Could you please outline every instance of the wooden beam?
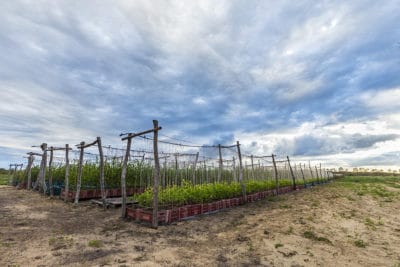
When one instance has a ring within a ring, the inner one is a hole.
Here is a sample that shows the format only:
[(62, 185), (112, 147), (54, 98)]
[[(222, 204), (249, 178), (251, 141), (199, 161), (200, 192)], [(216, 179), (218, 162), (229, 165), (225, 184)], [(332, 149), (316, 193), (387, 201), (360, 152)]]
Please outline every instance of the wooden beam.
[(74, 203), (78, 205), (80, 192), (81, 186), (82, 174), (83, 164), (83, 160), (84, 152), (85, 142), (82, 141), (80, 144), (80, 154), (78, 166), (78, 174), (76, 188), (75, 200)]
[(121, 176), (121, 185), (122, 205), (122, 212), (121, 217), (124, 218), (126, 217), (126, 181), (127, 165), (130, 154), (131, 145), (132, 139), (130, 138), (126, 139), (127, 141), (127, 146), (123, 163), (122, 171)]
[(240, 144), (238, 140), (237, 142), (237, 148), (239, 163), (239, 182), (241, 186), (242, 190), (242, 194), (245, 200), (247, 200), (247, 196), (246, 187), (244, 183), (243, 182), (243, 171), (242, 156), (240, 148)]
[(132, 133), (122, 134), (119, 136), (128, 135), (120, 140), (124, 141), (130, 138), (132, 138), (146, 134), (156, 131), (163, 129), (161, 128), (163, 127), (159, 127), (152, 129), (137, 133)]
[(69, 167), (70, 169), (69, 160), (69, 153), (70, 147), (69, 149), (69, 144), (66, 144), (65, 147), (65, 157), (66, 162), (65, 169), (65, 181), (64, 200), (65, 202), (68, 201), (69, 197)]
[(293, 170), (291, 166), (289, 156), (287, 156), (287, 159), (291, 175), (293, 183), (293, 189), (296, 190), (296, 178), (294, 174)]
[(222, 155), (221, 146), (222, 145), (218, 144), (219, 161), (218, 176), (218, 182), (221, 182), (222, 172), (223, 166)]
[(53, 182), (53, 174), (52, 170), (53, 158), (54, 154), (53, 147), (50, 147), (50, 151), (49, 168), (49, 181), (50, 195), (51, 199), (54, 195)]
[(272, 153), (272, 158), (274, 170), (274, 174), (276, 186), (275, 189), (276, 195), (280, 194), (279, 193), (279, 186), (278, 173), (275, 159), (275, 155), (273, 154)]
[(96, 141), (98, 145), (99, 154), (100, 160), (99, 158), (100, 178), (100, 182), (101, 194), (102, 200), (104, 204), (103, 205), (104, 209), (106, 207), (105, 205), (106, 195), (105, 190), (104, 171), (104, 158), (102, 146), (101, 137), (97, 137), (97, 139)]
[(193, 165), (193, 169), (192, 184), (194, 185), (196, 181), (196, 169), (198, 161), (199, 156), (199, 152), (197, 152), (196, 155), (195, 160)]
[(155, 165), (154, 177), (153, 190), (153, 208), (152, 227), (157, 229), (158, 225), (158, 196), (159, 182), (160, 168), (158, 154), (158, 129), (161, 129), (161, 127), (158, 127), (158, 122), (157, 120), (153, 120), (154, 131), (153, 144), (154, 157)]

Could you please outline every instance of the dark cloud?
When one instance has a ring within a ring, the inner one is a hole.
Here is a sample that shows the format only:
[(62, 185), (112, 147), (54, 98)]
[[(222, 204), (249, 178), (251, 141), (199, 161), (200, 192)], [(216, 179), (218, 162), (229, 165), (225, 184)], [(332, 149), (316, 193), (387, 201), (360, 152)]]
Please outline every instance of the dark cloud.
[[(173, 2), (157, 2), (150, 4), (142, 2), (117, 1), (111, 5), (103, 2), (86, 2), (72, 3), (68, 1), (26, 3), (22, 1), (4, 2), (0, 4), (0, 91), (5, 103), (0, 109), (0, 124), (5, 125), (0, 131), (0, 138), (24, 147), (47, 140), (60, 143), (73, 142), (99, 135), (110, 142), (118, 142), (118, 133), (130, 130), (149, 128), (152, 119), (158, 118), (166, 131), (178, 131), (194, 138), (208, 139), (210, 143), (233, 143), (237, 133), (263, 133), (285, 131), (296, 128), (307, 122), (330, 124), (373, 120), (394, 109), (383, 106), (368, 108), (361, 96), (365, 92), (378, 92), (400, 86), (398, 40), (400, 25), (398, 19), (400, 8), (396, 0), (384, 3), (357, 0), (347, 3), (336, 1), (316, 4), (311, 1), (296, 2), (290, 1), (253, 1), (187, 2), (183, 5)], [(325, 136), (321, 138), (310, 133), (294, 140), (277, 141), (276, 149), (301, 155), (313, 155), (347, 152), (373, 147), (376, 143), (396, 139), (392, 134), (375, 135), (356, 133), (337, 137)], [(21, 143), (16, 138), (29, 132), (33, 133)]]
[[(344, 134), (340, 136), (332, 137), (328, 135), (323, 136), (309, 135), (304, 135), (293, 139), (293, 149), (289, 152), (295, 156), (313, 156), (334, 154), (343, 153), (351, 153), (359, 150), (371, 148), (378, 143), (388, 141), (392, 141), (398, 139), (400, 135), (394, 134), (370, 135), (363, 135), (358, 133), (351, 135), (346, 135)], [(277, 147), (278, 152), (287, 149), (287, 143), (283, 143)]]

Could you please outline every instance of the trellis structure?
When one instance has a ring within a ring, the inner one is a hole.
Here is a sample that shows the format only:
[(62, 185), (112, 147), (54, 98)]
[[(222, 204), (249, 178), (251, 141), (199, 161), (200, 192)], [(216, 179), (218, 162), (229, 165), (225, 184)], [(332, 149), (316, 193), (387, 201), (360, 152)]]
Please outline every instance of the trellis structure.
[[(90, 143), (82, 142), (76, 146), (79, 150), (72, 150), (68, 144), (63, 147), (48, 147), (45, 142), (40, 146), (42, 153), (28, 152), (28, 165), (24, 174), (28, 181), (27, 189), (31, 189), (32, 179), (36, 181), (33, 189), (47, 191), (46, 172), (48, 179), (48, 190), (51, 198), (54, 194), (53, 175), (59, 182), (62, 175), (65, 201), (70, 200), (69, 196), (71, 184), (76, 188), (73, 199), (75, 204), (79, 203), (83, 180), (85, 186), (100, 186), (100, 197), (104, 206), (107, 196), (119, 196), (114, 192), (119, 187), (119, 194), (122, 198), (122, 217), (127, 217), (127, 198), (136, 193), (133, 199), (138, 202), (137, 208), (150, 211), (152, 227), (158, 227), (159, 211), (172, 210), (179, 208), (185, 205), (205, 204), (225, 198), (240, 198), (242, 202), (252, 201), (256, 194), (279, 194), (288, 190), (293, 190), (322, 182), (329, 179), (329, 173), (323, 168), (321, 164), (317, 165), (293, 162), (288, 156), (270, 155), (255, 155), (243, 152), (239, 141), (230, 145), (221, 144), (209, 145), (192, 144), (186, 141), (177, 142), (172, 138), (166, 137), (159, 139), (158, 132), (162, 129), (158, 125), (158, 121), (154, 120), (152, 129), (137, 133), (129, 133), (121, 134), (121, 141), (126, 141), (126, 148), (117, 148), (102, 145), (101, 137)], [(90, 168), (96, 172), (97, 178), (88, 182), (85, 168)], [(57, 160), (63, 167), (58, 172), (54, 167)], [(40, 168), (35, 167), (35, 157), (40, 158)], [(85, 150), (91, 147), (97, 148), (97, 153), (89, 152)], [(70, 164), (70, 151), (73, 151), (72, 164)], [(57, 150), (66, 154), (56, 156)], [(35, 180), (32, 175), (33, 170), (37, 173)], [(92, 193), (88, 198), (99, 196)], [(47, 160), (48, 152), (50, 153), (48, 165)], [(86, 157), (89, 161), (83, 162)], [(152, 137), (146, 136), (153, 133)], [(106, 178), (108, 182), (106, 189)]]

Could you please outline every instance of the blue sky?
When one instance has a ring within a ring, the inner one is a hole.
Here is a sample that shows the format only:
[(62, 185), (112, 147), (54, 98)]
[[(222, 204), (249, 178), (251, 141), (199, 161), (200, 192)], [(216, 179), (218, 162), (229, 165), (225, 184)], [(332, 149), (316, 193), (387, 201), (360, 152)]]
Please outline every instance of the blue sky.
[(1, 1), (0, 9), (0, 166), (5, 167), (11, 162), (23, 162), (24, 153), (31, 150), (30, 146), (45, 142), (56, 145), (72, 144), (102, 136), (105, 144), (123, 146), (118, 137), (120, 132), (151, 128), (151, 119), (158, 119), (165, 135), (192, 141), (199, 144), (232, 143), (239, 139), (246, 150), (261, 154), (291, 155), (297, 160), (310, 160), (321, 161), (330, 166), (355, 166), (399, 168), (400, 156), (400, 6), (399, 0), (375, 1), (354, 1), (83, 1)]

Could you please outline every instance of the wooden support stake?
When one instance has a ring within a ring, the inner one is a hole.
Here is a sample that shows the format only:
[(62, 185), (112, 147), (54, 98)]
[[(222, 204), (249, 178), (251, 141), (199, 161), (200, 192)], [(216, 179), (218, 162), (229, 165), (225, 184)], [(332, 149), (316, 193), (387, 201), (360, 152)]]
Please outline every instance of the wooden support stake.
[(317, 166), (315, 166), (316, 173), (317, 179), (318, 184), (319, 182), (319, 176)]
[(27, 185), (26, 189), (29, 190), (31, 190), (32, 185), (31, 176), (32, 167), (34, 159), (34, 156), (32, 155), (29, 156), (27, 171)]
[(101, 195), (103, 204), (103, 208), (107, 207), (106, 206), (106, 202), (105, 204), (106, 198), (105, 188), (104, 173), (104, 158), (102, 146), (101, 137), (97, 137), (97, 142), (99, 153), (99, 157), (100, 157), (99, 161), (100, 175), (100, 181)]
[(169, 184), (166, 179), (167, 179), (167, 156), (164, 157), (163, 168), (163, 174), (161, 182), (162, 180), (162, 188), (164, 189), (166, 188), (166, 184)]
[(306, 182), (305, 177), (302, 166), (302, 164), (299, 164), (302, 176), (304, 188), (306, 186)]
[(52, 170), (53, 158), (54, 154), (53, 147), (50, 147), (50, 151), (49, 168), (49, 181), (50, 195), (51, 199), (54, 195), (53, 180), (53, 174)]
[(160, 168), (159, 164), (158, 145), (158, 122), (157, 120), (153, 120), (154, 131), (153, 144), (153, 148), (155, 165), (153, 189), (153, 206), (152, 227), (157, 229), (158, 225), (158, 198), (159, 180)]
[(233, 177), (235, 182), (239, 181), (237, 179), (236, 168), (236, 164), (235, 157), (232, 158), (233, 162)]
[(193, 173), (192, 184), (194, 185), (196, 181), (196, 169), (199, 156), (199, 152), (197, 152), (196, 155), (193, 168)]
[(221, 182), (222, 172), (223, 165), (222, 156), (221, 146), (222, 145), (218, 144), (219, 161), (218, 176), (218, 182)]
[(242, 189), (242, 194), (245, 200), (247, 201), (247, 196), (246, 187), (244, 183), (243, 182), (243, 170), (242, 157), (240, 148), (240, 144), (238, 140), (237, 142), (237, 147), (239, 163), (239, 181), (241, 185)]
[(293, 189), (296, 190), (296, 178), (294, 174), (293, 170), (291, 166), (289, 156), (287, 156), (288, 165), (290, 170), (291, 175), (293, 183)]
[[(46, 182), (46, 175), (47, 157), (47, 144), (45, 143), (44, 142), (41, 146), (42, 152), (43, 150), (42, 161), (42, 166), (40, 178), (40, 182), (42, 185), (43, 190), (43, 194), (46, 194), (47, 189)], [(40, 192), (40, 189), (39, 190)]]
[(320, 162), (320, 169), (319, 167), (320, 172), (320, 176), (322, 180), (324, 180), (323, 177), (324, 179), (322, 171), (322, 165)]
[(121, 185), (122, 205), (122, 212), (121, 217), (124, 218), (126, 217), (126, 181), (127, 165), (130, 154), (132, 138), (127, 138), (127, 146), (125, 155), (123, 163), (122, 171), (121, 176)]
[(275, 159), (275, 155), (273, 154), (272, 153), (272, 158), (274, 170), (274, 176), (276, 185), (275, 190), (277, 196), (279, 193), (279, 186), (278, 173)]
[[(310, 174), (312, 179), (313, 180), (314, 180), (314, 178), (313, 171), (312, 170), (310, 160), (309, 162), (309, 166)], [(312, 181), (313, 186), (314, 185), (314, 181), (313, 181)]]
[(252, 178), (254, 181), (254, 166), (253, 155), (251, 155), (251, 171), (252, 169), (251, 174), (252, 172), (251, 176), (252, 174)]
[(66, 144), (65, 146), (66, 152), (65, 157), (66, 157), (65, 174), (65, 190), (64, 201), (68, 201), (69, 189), (69, 167), (70, 169), (69, 160), (69, 144)]
[(83, 162), (84, 150), (85, 142), (82, 141), (80, 144), (80, 154), (78, 166), (78, 172), (76, 190), (75, 200), (74, 203), (77, 204), (78, 204), (79, 200), (79, 197), (80, 193), (82, 176)]
[(174, 154), (175, 160), (175, 185), (179, 184), (178, 183), (178, 166), (179, 168), (178, 163), (178, 154)]

